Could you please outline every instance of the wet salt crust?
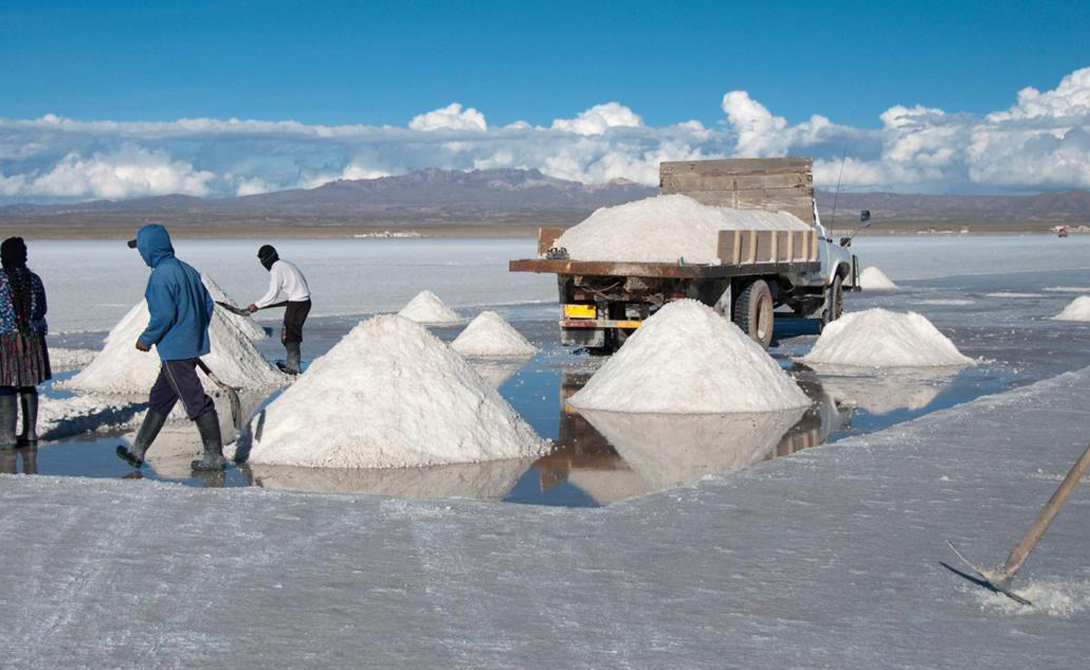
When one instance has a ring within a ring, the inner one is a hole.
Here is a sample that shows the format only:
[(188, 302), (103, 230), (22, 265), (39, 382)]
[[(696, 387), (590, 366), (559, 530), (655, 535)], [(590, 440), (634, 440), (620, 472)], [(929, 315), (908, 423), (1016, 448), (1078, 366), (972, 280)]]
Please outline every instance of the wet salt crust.
[(445, 324), (462, 322), (462, 318), (455, 312), (448, 307), (430, 290), (424, 290), (418, 294), (398, 312), (398, 315), (415, 322), (426, 324)]
[(801, 359), (804, 363), (874, 368), (901, 367), (963, 366), (973, 364), (973, 360), (961, 354), (952, 341), (940, 332), (927, 318), (915, 312), (899, 313), (878, 308), (846, 314), (827, 326), (809, 354)]
[(570, 259), (596, 261), (662, 262), (676, 263), (682, 258), (689, 264), (718, 264), (717, 249), (718, 232), (722, 230), (811, 230), (810, 226), (789, 213), (723, 208), (704, 205), (685, 195), (664, 195), (611, 207), (600, 208), (581, 223), (565, 231), (553, 245), (567, 249)]
[(78, 369), (84, 367), (92, 361), (97, 353), (96, 351), (85, 349), (74, 349), (58, 347), (49, 347), (48, 351), (52, 372), (59, 372)]
[(488, 383), (475, 372), (464, 359), (422, 326), (397, 315), (381, 315), (359, 324), (325, 355), (316, 360), (297, 381), (252, 422), (250, 430), (240, 438), (240, 451), (248, 450), (250, 463), (332, 468), (374, 468), (407, 467), (535, 456), (547, 446)]
[(1068, 305), (1064, 309), (1061, 313), (1053, 317), (1052, 320), (1068, 321), (1090, 322), (1090, 296), (1081, 296), (1076, 298)]
[[(160, 360), (155, 351), (141, 352), (135, 349), (134, 344), (146, 327), (150, 317), (146, 302), (142, 300), (129, 311), (108, 334), (104, 348), (81, 372), (58, 386), (72, 390), (122, 394), (129, 393), (147, 393), (155, 381), (160, 369)], [(202, 358), (216, 375), (225, 383), (235, 387), (257, 389), (281, 386), (289, 379), (270, 365), (251, 341), (256, 337), (264, 337), (264, 333), (249, 320), (216, 307), (209, 328), (211, 352)], [(214, 300), (230, 301), (226, 295), (206, 277), (201, 276)], [(200, 373), (206, 388), (212, 383)]]
[(533, 355), (538, 349), (494, 311), (484, 311), (473, 320), (451, 344), (453, 349), (464, 356), (487, 357), (520, 357)]
[(876, 267), (866, 267), (859, 276), (860, 287), (864, 290), (896, 290), (898, 287), (883, 271)]
[(682, 300), (667, 304), (646, 321), (569, 401), (576, 409), (669, 414), (714, 414), (738, 412), (760, 412), (805, 407), (811, 402), (797, 385), (762, 348), (733, 324), (708, 307), (694, 300)]

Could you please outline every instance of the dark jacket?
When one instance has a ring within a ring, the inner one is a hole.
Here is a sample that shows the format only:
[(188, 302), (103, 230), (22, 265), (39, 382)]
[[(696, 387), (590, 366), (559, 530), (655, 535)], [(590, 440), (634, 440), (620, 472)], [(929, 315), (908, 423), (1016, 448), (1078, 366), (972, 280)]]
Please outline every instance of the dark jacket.
[(152, 268), (145, 293), (150, 315), (149, 324), (139, 339), (145, 346), (156, 346), (159, 357), (163, 360), (177, 360), (198, 357), (210, 352), (208, 329), (214, 307), (213, 300), (203, 284), (199, 273), (189, 265), (176, 258), (167, 230), (157, 223), (141, 227), (137, 235), (137, 248), (146, 264)]

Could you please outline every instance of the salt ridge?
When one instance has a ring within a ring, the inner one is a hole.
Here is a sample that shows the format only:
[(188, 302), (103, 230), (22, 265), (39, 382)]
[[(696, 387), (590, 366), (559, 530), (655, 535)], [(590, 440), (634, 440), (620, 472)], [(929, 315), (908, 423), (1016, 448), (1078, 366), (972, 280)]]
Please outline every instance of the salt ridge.
[(1070, 303), (1057, 315), (1051, 318), (1054, 320), (1063, 321), (1069, 321), (1086, 322), (1090, 321), (1090, 296), (1079, 296)]
[(894, 290), (899, 288), (883, 271), (876, 267), (871, 266), (864, 269), (859, 277), (860, 287), (864, 290)]

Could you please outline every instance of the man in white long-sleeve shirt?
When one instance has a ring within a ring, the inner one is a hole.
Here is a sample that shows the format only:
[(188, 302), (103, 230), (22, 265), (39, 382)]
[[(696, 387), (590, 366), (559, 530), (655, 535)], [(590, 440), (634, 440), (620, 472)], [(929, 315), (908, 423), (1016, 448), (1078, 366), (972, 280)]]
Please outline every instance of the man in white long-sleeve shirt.
[(258, 257), (261, 263), (270, 273), (270, 284), (267, 293), (259, 300), (247, 307), (248, 311), (252, 313), (265, 308), (282, 305), (286, 306), (281, 339), (286, 351), (286, 363), (279, 368), (286, 373), (296, 375), (301, 372), (301, 355), (302, 329), (311, 308), (310, 292), (304, 276), (294, 264), (280, 259), (275, 248), (270, 245), (263, 245), (258, 252)]

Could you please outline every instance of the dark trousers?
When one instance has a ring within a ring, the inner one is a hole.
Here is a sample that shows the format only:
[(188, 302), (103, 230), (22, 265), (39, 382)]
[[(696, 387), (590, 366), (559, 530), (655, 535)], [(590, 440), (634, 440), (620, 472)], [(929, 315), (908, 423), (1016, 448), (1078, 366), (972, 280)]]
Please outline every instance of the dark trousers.
[(281, 335), (282, 342), (286, 343), (291, 342), (302, 342), (302, 329), (311, 308), (311, 302), (309, 299), (304, 301), (288, 302), (287, 303), (284, 315), (284, 323)]
[(155, 410), (165, 416), (171, 412), (178, 400), (182, 401), (187, 416), (191, 421), (206, 413), (215, 410), (214, 402), (205, 392), (196, 371), (197, 358), (163, 361), (158, 377), (149, 394), (149, 405)]
[(0, 396), (7, 396), (19, 394), (28, 395), (37, 395), (38, 393), (37, 388), (33, 386), (24, 387), (2, 386), (0, 389)]

